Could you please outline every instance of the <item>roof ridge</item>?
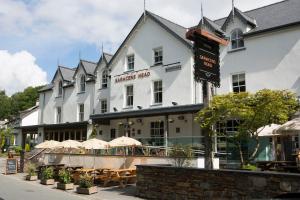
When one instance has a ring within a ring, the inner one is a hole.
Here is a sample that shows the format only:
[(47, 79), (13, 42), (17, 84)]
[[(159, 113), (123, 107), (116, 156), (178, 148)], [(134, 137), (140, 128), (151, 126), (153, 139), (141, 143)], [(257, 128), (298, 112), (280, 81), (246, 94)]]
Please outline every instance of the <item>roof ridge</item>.
[(187, 29), (187, 28), (179, 24), (165, 18), (161, 16), (147, 10), (146, 11), (146, 12), (152, 15), (154, 15), (163, 19), (173, 24), (183, 28), (186, 29)]
[(108, 53), (104, 52), (102, 53), (110, 56), (113, 56), (113, 54)]
[[(256, 8), (250, 10), (244, 11), (241, 10), (236, 7), (234, 7), (245, 14), (250, 12), (253, 11), (265, 8), (266, 7), (272, 6), (278, 4), (283, 3), (287, 1), (290, 1), (288, 0), (281, 0), (281, 1), (273, 3), (263, 6)], [(224, 17), (213, 20), (214, 22), (225, 19), (229, 16), (227, 15), (228, 16)], [(254, 17), (248, 16), (252, 18)], [(230, 12), (231, 14), (232, 9)]]
[(88, 62), (94, 64), (98, 64), (96, 63), (95, 62), (82, 59), (79, 60), (81, 61)]
[(65, 68), (63, 69), (73, 70), (74, 72), (74, 68), (66, 67), (67, 66), (58, 65), (59, 68)]

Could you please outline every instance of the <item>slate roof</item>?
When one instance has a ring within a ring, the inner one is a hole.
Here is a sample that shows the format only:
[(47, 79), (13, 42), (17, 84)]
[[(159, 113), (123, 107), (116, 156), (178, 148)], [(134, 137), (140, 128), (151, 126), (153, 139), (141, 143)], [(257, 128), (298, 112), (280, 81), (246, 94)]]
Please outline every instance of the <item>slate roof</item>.
[(72, 81), (74, 73), (75, 73), (75, 69), (73, 68), (69, 68), (61, 66), (59, 66), (59, 69), (63, 77), (63, 80), (68, 81)]
[[(206, 17), (203, 17), (204, 23), (204, 25), (208, 26), (211, 29), (215, 32), (222, 35), (226, 33), (221, 29), (221, 26), (220, 26), (213, 21)], [(190, 29), (201, 27), (202, 25), (202, 19), (201, 19), (198, 25), (194, 27), (193, 27)]]
[(93, 75), (95, 70), (97, 66), (97, 63), (96, 63), (89, 61), (84, 60), (80, 60), (80, 61), (84, 68), (87, 74), (92, 75)]
[[(284, 26), (300, 23), (300, 1), (298, 0), (287, 0), (283, 1), (272, 4), (252, 10), (243, 12), (240, 11), (247, 20), (251, 21), (251, 19), (256, 21), (257, 26), (246, 34), (253, 34), (261, 32), (266, 31)], [(220, 26), (223, 26), (227, 18), (228, 17), (220, 19), (213, 21)]]
[(53, 86), (54, 87), (52, 83), (50, 84), (48, 84), (44, 86), (44, 87), (39, 90), (39, 92), (44, 92), (50, 90), (52, 90)]
[(113, 56), (114, 55), (109, 54), (104, 52), (103, 55), (103, 56), (107, 63), (109, 63)]

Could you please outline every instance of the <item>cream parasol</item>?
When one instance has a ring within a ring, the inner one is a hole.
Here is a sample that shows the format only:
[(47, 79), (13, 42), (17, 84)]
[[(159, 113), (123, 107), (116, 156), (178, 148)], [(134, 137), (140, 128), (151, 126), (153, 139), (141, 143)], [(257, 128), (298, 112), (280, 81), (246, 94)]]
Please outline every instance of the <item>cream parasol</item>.
[(109, 142), (109, 146), (112, 147), (124, 147), (124, 166), (123, 166), (125, 169), (126, 159), (125, 147), (132, 147), (141, 146), (142, 144), (142, 143), (132, 138), (123, 136), (118, 138), (117, 138)]
[(73, 149), (80, 149), (78, 148), (82, 147), (82, 143), (79, 142), (74, 140), (67, 140), (62, 142), (55, 148), (61, 148), (68, 149), (69, 153), (69, 165), (70, 163), (70, 150)]
[(298, 134), (300, 133), (300, 118), (296, 118), (294, 119), (289, 121), (284, 124), (278, 128), (277, 132), (289, 135), (293, 135)]
[(60, 143), (60, 142), (52, 140), (48, 141), (45, 141), (35, 146), (36, 149), (53, 149), (57, 147)]
[(272, 125), (267, 125), (262, 127), (258, 129), (257, 130), (258, 136), (261, 137), (270, 137), (280, 135), (277, 132), (277, 130), (280, 126), (281, 128), (281, 125), (275, 124), (270, 124)]
[[(94, 138), (83, 142), (82, 143), (82, 147), (88, 150), (92, 150), (107, 149), (109, 146), (108, 142)], [(95, 155), (94, 157), (94, 161), (93, 168), (95, 168)]]

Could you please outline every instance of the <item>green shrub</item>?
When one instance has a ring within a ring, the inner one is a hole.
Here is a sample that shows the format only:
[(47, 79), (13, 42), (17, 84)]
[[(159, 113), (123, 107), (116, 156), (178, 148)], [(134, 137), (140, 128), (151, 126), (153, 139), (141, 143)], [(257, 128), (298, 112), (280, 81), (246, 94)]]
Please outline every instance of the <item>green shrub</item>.
[(54, 172), (52, 167), (47, 167), (43, 169), (42, 172), (42, 178), (41, 176), (42, 180), (44, 180), (53, 179), (54, 175)]
[(25, 150), (26, 152), (30, 152), (30, 145), (28, 144), (25, 145)]
[(178, 145), (174, 145), (170, 151), (169, 154), (169, 156), (174, 165), (174, 166), (179, 167), (186, 167), (190, 166), (190, 162), (193, 157), (193, 151), (191, 147), (190, 146)]
[(15, 146), (14, 149), (15, 152), (19, 154), (22, 150), (22, 147), (20, 146)]
[(243, 164), (242, 169), (246, 170), (255, 171), (257, 170), (257, 167), (255, 165), (247, 164), (249, 165), (244, 165)]
[(94, 185), (93, 182), (93, 177), (87, 174), (83, 175), (81, 175), (79, 181), (79, 187), (82, 188), (89, 188), (93, 186)]
[(36, 171), (36, 167), (35, 164), (31, 163), (28, 163), (26, 171), (27, 172), (29, 176), (36, 176), (37, 175)]
[(71, 183), (71, 176), (70, 171), (65, 169), (61, 169), (59, 172), (58, 176), (59, 182), (63, 184), (67, 184)]

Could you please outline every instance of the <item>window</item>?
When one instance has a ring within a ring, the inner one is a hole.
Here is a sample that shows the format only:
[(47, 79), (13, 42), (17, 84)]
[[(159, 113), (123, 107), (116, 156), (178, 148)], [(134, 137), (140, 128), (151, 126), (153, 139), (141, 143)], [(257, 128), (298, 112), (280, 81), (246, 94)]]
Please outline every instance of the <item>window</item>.
[(126, 107), (132, 107), (133, 105), (133, 85), (129, 85), (131, 86), (127, 86), (126, 89)]
[(233, 30), (233, 31), (231, 35), (231, 41), (232, 49), (235, 49), (244, 47), (244, 42), (243, 33), (240, 29), (237, 29)]
[(116, 137), (116, 129), (111, 129), (110, 133), (110, 137), (111, 139), (115, 139)]
[(101, 113), (106, 113), (107, 111), (107, 100), (105, 99), (106, 100), (101, 100)]
[(164, 144), (164, 122), (162, 121), (158, 121), (156, 122), (151, 122), (150, 127), (150, 132), (152, 140), (152, 145), (157, 146), (163, 146)]
[(102, 88), (107, 88), (108, 86), (108, 70), (104, 70), (102, 73), (102, 84), (101, 82)]
[(232, 75), (232, 84), (233, 92), (237, 93), (241, 92), (245, 92), (246, 90), (246, 85), (245, 74), (234, 74), (236, 75)]
[(56, 121), (58, 124), (62, 122), (62, 116), (61, 107), (57, 107), (56, 110)]
[(79, 118), (78, 118), (80, 122), (84, 121), (84, 104), (79, 104)]
[(153, 89), (154, 103), (154, 104), (158, 104), (162, 103), (162, 94), (163, 96), (162, 87), (162, 81), (154, 81)]
[(129, 71), (134, 70), (134, 55), (131, 55), (127, 56), (127, 70)]
[(61, 81), (59, 81), (58, 88), (58, 96), (62, 96), (63, 92), (63, 82)]
[(85, 83), (86, 85), (85, 79), (85, 75), (82, 75), (80, 78), (80, 92), (85, 92)]
[(163, 49), (161, 48), (157, 49), (155, 49), (154, 52), (154, 65), (158, 65), (163, 64)]

